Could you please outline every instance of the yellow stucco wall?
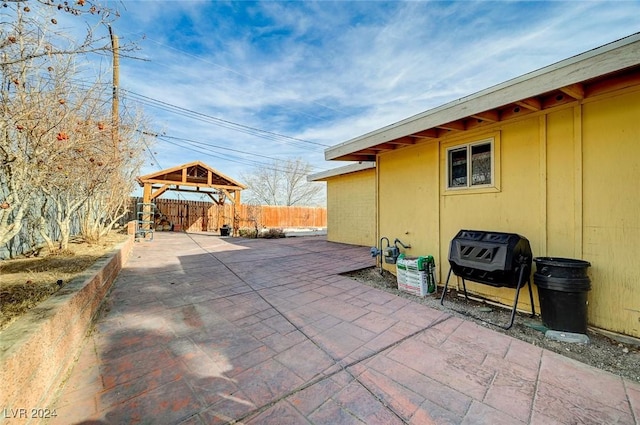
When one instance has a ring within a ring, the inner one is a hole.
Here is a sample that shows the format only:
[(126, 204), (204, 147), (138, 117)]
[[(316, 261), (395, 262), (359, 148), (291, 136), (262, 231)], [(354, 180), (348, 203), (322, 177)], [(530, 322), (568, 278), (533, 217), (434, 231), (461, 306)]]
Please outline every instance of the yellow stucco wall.
[[(623, 91), (531, 115), (516, 121), (498, 124), (468, 133), (462, 138), (442, 138), (378, 155), (379, 235), (412, 244), (407, 255), (435, 255), (439, 278), (442, 285), (449, 268), (447, 259), (450, 241), (460, 229), (494, 230), (521, 234), (530, 241), (534, 257), (547, 256), (581, 258), (591, 262), (592, 289), (589, 293), (588, 322), (594, 326), (640, 338), (640, 114), (640, 90), (630, 88)], [(480, 140), (495, 136), (496, 189), (446, 191), (446, 148)], [(470, 283), (468, 290), (510, 306), (513, 302), (514, 290)], [(529, 295), (525, 289), (520, 296), (519, 308), (530, 311)], [(537, 290), (534, 299), (539, 313)], [(394, 273), (394, 266), (384, 266)]]
[(375, 168), (337, 176), (327, 179), (327, 240), (336, 242), (367, 246), (376, 246), (376, 209), (375, 202), (376, 196), (375, 181), (376, 175)]
[(634, 336), (640, 336), (640, 91), (609, 98), (583, 105), (583, 162), (584, 166), (583, 187), (583, 257), (591, 263), (592, 290), (589, 295), (589, 320), (596, 326)]
[[(576, 258), (580, 256), (576, 237), (580, 230), (575, 227), (576, 214), (579, 210), (574, 194), (576, 193), (576, 160), (576, 145), (579, 141), (574, 140), (574, 108), (568, 108), (545, 116), (546, 122), (540, 123), (546, 125), (547, 140), (540, 149), (546, 149), (546, 169), (541, 167), (542, 174), (546, 172), (546, 214), (543, 210), (540, 215), (542, 220), (546, 220), (546, 249), (542, 248), (536, 255), (541, 257), (550, 255), (571, 258)], [(545, 227), (540, 230), (545, 231)]]
[(384, 221), (381, 225), (380, 237), (387, 237), (392, 244), (397, 237), (405, 244), (410, 244), (412, 248), (407, 251), (412, 255), (432, 255), (436, 258), (439, 244), (438, 223), (438, 169), (432, 165), (437, 163), (438, 154), (436, 143), (426, 143), (399, 150), (391, 154), (379, 155), (377, 164), (379, 171), (379, 175), (384, 177), (379, 179), (379, 208)]

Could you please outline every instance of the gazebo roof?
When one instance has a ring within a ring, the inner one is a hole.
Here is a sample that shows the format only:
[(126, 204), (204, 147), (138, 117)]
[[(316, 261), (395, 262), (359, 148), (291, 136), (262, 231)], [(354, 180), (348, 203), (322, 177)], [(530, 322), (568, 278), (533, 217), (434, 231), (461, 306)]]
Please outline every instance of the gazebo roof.
[(209, 166), (199, 161), (195, 161), (149, 174), (137, 177), (138, 182), (142, 187), (146, 183), (156, 186), (167, 185), (183, 186), (199, 188), (205, 188), (235, 190), (241, 190), (246, 188), (246, 186), (223, 174)]

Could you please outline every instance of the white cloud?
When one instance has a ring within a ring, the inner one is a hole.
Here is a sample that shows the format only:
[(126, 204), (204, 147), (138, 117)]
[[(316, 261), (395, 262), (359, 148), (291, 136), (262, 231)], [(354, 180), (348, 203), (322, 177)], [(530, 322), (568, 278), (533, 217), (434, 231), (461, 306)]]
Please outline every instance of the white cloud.
[[(636, 16), (640, 15), (640, 3), (631, 2), (270, 2), (140, 1), (121, 3), (127, 7), (115, 28), (126, 39), (137, 39), (145, 34), (140, 55), (150, 62), (123, 60), (121, 80), (123, 88), (191, 110), (261, 129), (319, 143), (336, 144), (627, 35), (637, 31)], [(272, 157), (302, 157), (324, 169), (340, 165), (324, 163), (322, 149), (298, 143), (278, 143), (149, 107), (148, 112), (168, 135), (207, 142)], [(246, 170), (249, 162), (264, 159), (229, 152), (210, 159), (211, 165), (232, 176)], [(160, 142), (156, 147), (160, 163), (166, 167), (200, 158), (201, 154)], [(243, 165), (224, 158), (242, 159)]]

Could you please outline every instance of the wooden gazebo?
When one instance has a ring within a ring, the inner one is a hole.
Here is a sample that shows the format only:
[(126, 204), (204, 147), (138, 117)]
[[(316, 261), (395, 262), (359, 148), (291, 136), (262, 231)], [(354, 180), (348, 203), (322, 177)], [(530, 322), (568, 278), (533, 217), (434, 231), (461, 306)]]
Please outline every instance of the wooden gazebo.
[(151, 205), (155, 199), (167, 191), (171, 190), (185, 192), (205, 194), (211, 198), (215, 204), (222, 205), (229, 200), (233, 207), (233, 214), (235, 218), (235, 207), (240, 204), (240, 192), (247, 187), (199, 161), (196, 161), (142, 176), (137, 177), (137, 181), (143, 189), (143, 217), (143, 221), (151, 221)]

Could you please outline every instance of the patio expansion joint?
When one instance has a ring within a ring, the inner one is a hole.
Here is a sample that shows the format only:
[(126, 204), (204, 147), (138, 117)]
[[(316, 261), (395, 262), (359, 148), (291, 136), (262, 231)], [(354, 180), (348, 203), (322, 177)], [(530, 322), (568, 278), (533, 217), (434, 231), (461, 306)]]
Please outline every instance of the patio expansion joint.
[[(396, 346), (409, 339), (453, 317), (444, 312), (441, 316), (428, 325), (410, 334), (359, 359), (353, 361), (347, 364), (343, 364), (328, 354), (334, 361), (335, 365), (339, 366), (339, 369), (325, 375), (319, 376), (304, 384), (284, 394), (278, 398), (266, 404), (255, 409), (236, 419), (237, 422), (241, 422), (253, 416), (261, 413), (289, 397), (340, 373), (345, 372), (357, 382), (370, 394), (388, 410), (395, 416), (404, 423), (406, 423), (406, 419), (388, 405), (384, 400), (379, 397), (364, 383), (348, 369), (377, 355)], [(213, 406), (213, 405), (202, 408), (202, 411), (206, 410)], [(312, 338), (306, 337), (313, 343), (317, 346)], [(317, 347), (324, 351), (321, 347)]]
[[(344, 372), (350, 376), (357, 382), (380, 403), (395, 416), (404, 423), (405, 419), (380, 398), (373, 393), (361, 380), (348, 370), (348, 369), (381, 353), (400, 344), (405, 341), (439, 324), (444, 322), (453, 317), (451, 314), (443, 313), (437, 318), (426, 326), (391, 343), (361, 358), (355, 360), (345, 365), (340, 360), (333, 357), (325, 348), (321, 346), (311, 337), (290, 320), (287, 316), (265, 298), (262, 294), (227, 265), (190, 236), (189, 236), (195, 244), (199, 246), (203, 251), (216, 260), (223, 264), (226, 269), (252, 290), (248, 292), (254, 292), (266, 303), (272, 308), (315, 346), (333, 360), (334, 364), (340, 368), (335, 371), (318, 377), (284, 394), (278, 398), (255, 409), (236, 419), (235, 422), (240, 422), (252, 416), (257, 415), (294, 394), (312, 386), (339, 373)], [(215, 405), (215, 403), (204, 407), (190, 417), (195, 416), (207, 410)]]
[(540, 361), (538, 365), (533, 391), (533, 395), (529, 412), (528, 422), (530, 424), (533, 419), (534, 412), (537, 399), (538, 399), (538, 388), (540, 381), (540, 377), (542, 361)]
[(389, 349), (397, 346), (405, 341), (414, 337), (430, 329), (435, 326), (444, 322), (453, 317), (453, 316), (447, 313), (442, 313), (441, 315), (428, 325), (413, 332), (371, 353), (359, 359), (357, 359), (345, 365), (344, 364), (344, 368), (352, 367), (377, 355)]
[(636, 424), (640, 424), (640, 417), (637, 416), (633, 405), (632, 405), (630, 397), (630, 391), (627, 383), (625, 379), (622, 379), (623, 389), (624, 387), (628, 408), (631, 413), (632, 418)]

